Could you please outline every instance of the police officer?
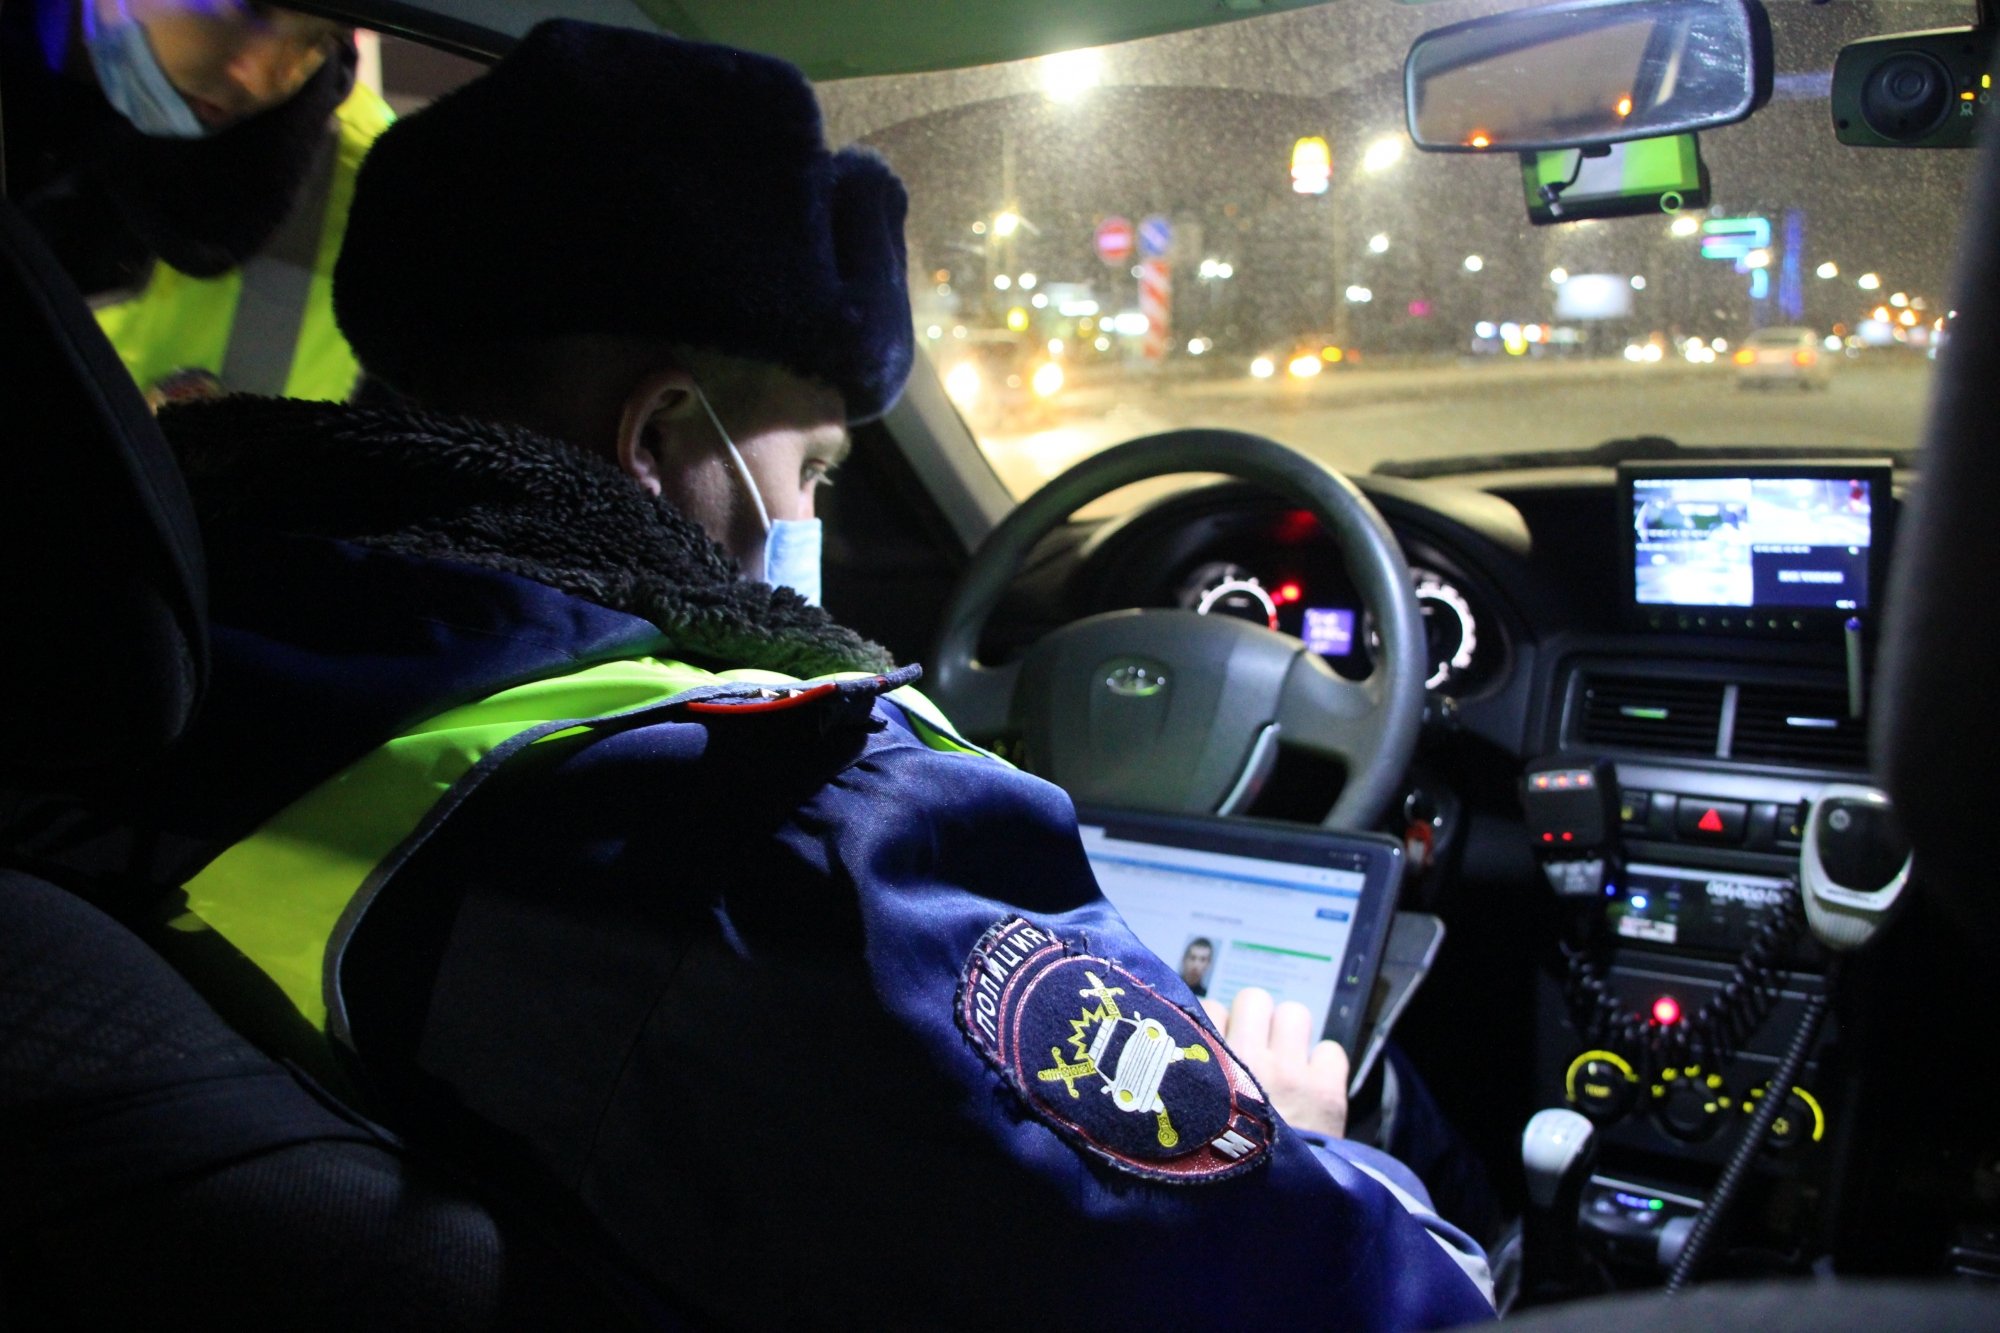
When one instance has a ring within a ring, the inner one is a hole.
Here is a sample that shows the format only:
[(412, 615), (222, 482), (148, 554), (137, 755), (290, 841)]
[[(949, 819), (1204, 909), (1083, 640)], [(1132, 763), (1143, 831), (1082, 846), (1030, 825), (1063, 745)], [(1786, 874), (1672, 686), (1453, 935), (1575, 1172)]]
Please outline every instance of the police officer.
[[(1342, 1068), (1291, 1041), (1267, 1088), (1210, 1023), (1171, 966), (1146, 952), (1095, 888), (1064, 794), (963, 743), (883, 654), (817, 609), (814, 491), (847, 448), (847, 429), (888, 410), (912, 365), (900, 183), (877, 157), (827, 149), (810, 87), (781, 61), (662, 37), (563, 21), (538, 26), (496, 70), (390, 129), (362, 169), (335, 304), (371, 380), (354, 406), (236, 398), (163, 413), (204, 521), (217, 629), (215, 686), (198, 727), (166, 767), (97, 808), (156, 859), (126, 870), (176, 888), (172, 936), (253, 975), (303, 1043), (321, 1045), (390, 1122), (568, 1218), (678, 1309), (728, 1324), (1403, 1327), (1453, 1325), (1489, 1313), (1477, 1248), (1428, 1213), (1419, 1187), (1393, 1159), (1338, 1140)], [(1260, 1052), (1289, 1025), (1245, 1008), (1229, 1024)]]
[(33, 0), (8, 6), (0, 24), (0, 88), (5, 88), (7, 185), (95, 306), (100, 322), (143, 390), (159, 396), (190, 385), (338, 400), (350, 393), (359, 369), (331, 317), (330, 277), (359, 160), (392, 116), (379, 96), (356, 80), (350, 33), (328, 20), (245, 0)]

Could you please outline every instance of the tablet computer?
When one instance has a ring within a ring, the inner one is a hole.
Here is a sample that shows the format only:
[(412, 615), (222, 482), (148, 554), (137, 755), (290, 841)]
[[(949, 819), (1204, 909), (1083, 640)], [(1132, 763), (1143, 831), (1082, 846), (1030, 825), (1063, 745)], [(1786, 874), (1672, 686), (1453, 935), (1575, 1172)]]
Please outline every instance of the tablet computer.
[(1085, 807), (1078, 811), (1084, 846), (1102, 890), (1143, 944), (1176, 969), (1196, 993), (1228, 1005), (1240, 988), (1260, 986), (1278, 999), (1304, 1002), (1323, 1035), (1340, 1043), (1352, 1058), (1357, 1051), (1404, 868), (1402, 844), (1387, 836), (1338, 832), (1234, 818), (1162, 815)]

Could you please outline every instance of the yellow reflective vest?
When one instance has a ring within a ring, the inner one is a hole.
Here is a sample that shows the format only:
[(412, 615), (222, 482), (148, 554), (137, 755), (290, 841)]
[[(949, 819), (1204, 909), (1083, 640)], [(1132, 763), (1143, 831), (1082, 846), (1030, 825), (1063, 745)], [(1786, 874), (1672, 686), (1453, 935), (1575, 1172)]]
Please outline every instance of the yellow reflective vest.
[(195, 278), (159, 262), (145, 289), (129, 299), (98, 308), (97, 319), (141, 389), (149, 391), (176, 371), (199, 370), (215, 374), (228, 391), (336, 401), (347, 400), (359, 375), (358, 363), (334, 322), (331, 277), (343, 238), (357, 171), (370, 146), (395, 118), (381, 96), (358, 82), (336, 112), (300, 199), (265, 249), (238, 268), (213, 278)]
[[(490, 771), (530, 746), (633, 720), (663, 706), (765, 690), (781, 696), (809, 696), (817, 685), (879, 679), (868, 673), (843, 673), (806, 680), (750, 668), (713, 673), (672, 659), (638, 658), (609, 662), (513, 687), (431, 718), (383, 745), (292, 804), (208, 865), (185, 886), (185, 916), (172, 924), (181, 931), (212, 929), (269, 978), (316, 1033), (344, 1039), (345, 1017), (337, 980), (343, 947), (374, 896), (427, 834)], [(901, 706), (916, 735), (930, 748), (994, 757), (960, 738), (934, 704), (907, 684), (883, 696)]]

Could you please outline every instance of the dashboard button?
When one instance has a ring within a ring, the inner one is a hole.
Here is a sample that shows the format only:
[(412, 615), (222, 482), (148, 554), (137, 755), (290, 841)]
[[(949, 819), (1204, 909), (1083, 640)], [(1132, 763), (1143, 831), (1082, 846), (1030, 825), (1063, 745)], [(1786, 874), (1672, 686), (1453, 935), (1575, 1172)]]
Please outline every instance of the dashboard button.
[(1620, 824), (1626, 831), (1645, 832), (1649, 823), (1651, 807), (1651, 793), (1630, 789), (1621, 789), (1620, 808)]
[(1743, 840), (1747, 818), (1747, 806), (1741, 802), (1683, 798), (1679, 803), (1676, 815), (1676, 831), (1683, 840), (1725, 845), (1739, 845)]
[(1730, 1098), (1721, 1090), (1721, 1081), (1696, 1065), (1677, 1071), (1663, 1071), (1662, 1081), (1654, 1085), (1654, 1110), (1661, 1128), (1675, 1138), (1690, 1142), (1700, 1141), (1715, 1133), (1730, 1105)]
[(1671, 793), (1655, 792), (1652, 799), (1652, 808), (1650, 828), (1653, 837), (1664, 839), (1671, 838), (1674, 825), (1678, 799)]

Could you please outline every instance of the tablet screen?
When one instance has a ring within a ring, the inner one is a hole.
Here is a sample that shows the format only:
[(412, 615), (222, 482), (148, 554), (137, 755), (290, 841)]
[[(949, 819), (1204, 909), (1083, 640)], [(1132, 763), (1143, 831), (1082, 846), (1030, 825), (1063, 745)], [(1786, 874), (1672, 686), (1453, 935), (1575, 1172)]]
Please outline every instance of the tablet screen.
[(1401, 874), (1402, 850), (1391, 839), (1225, 820), (1084, 811), (1080, 816), (1084, 845), (1102, 890), (1144, 944), (1179, 973), (1195, 992), (1227, 1005), (1244, 986), (1262, 987), (1279, 1000), (1299, 1000), (1313, 1012), (1317, 1029), (1353, 1052)]

